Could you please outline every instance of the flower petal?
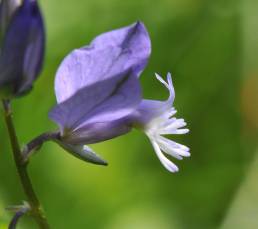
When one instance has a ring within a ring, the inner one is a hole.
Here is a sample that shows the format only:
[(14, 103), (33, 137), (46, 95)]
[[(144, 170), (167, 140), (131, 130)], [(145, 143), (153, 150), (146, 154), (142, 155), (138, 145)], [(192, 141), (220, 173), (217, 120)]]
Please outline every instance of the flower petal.
[[(112, 94), (107, 98), (103, 101), (99, 101), (98, 95), (96, 95), (96, 91), (103, 91), (104, 93), (106, 87), (109, 82), (101, 81), (89, 87), (87, 91), (83, 90), (74, 96), (63, 103), (58, 105), (49, 113), (49, 117), (60, 125), (61, 131), (64, 134), (65, 129), (70, 130), (66, 132), (76, 131), (80, 133), (80, 129), (85, 129), (86, 126), (91, 126), (95, 123), (111, 122), (122, 118), (133, 112), (141, 101), (141, 92), (139, 82), (135, 75), (127, 75), (126, 80), (117, 85)], [(95, 100), (99, 103), (95, 106)]]
[(165, 144), (161, 144), (161, 143), (157, 141), (158, 144), (162, 151), (167, 154), (173, 157), (174, 157), (179, 160), (182, 160), (183, 158), (177, 151), (178, 149), (173, 148), (169, 147)]
[[(79, 115), (73, 120), (77, 120), (76, 121), (71, 128), (72, 132), (68, 132), (66, 137), (66, 141), (72, 142), (78, 144), (82, 142), (89, 144), (113, 138), (114, 137), (128, 132), (132, 128), (127, 124), (127, 119), (122, 119), (132, 112), (133, 112), (138, 105), (141, 99), (141, 92), (139, 82), (136, 76), (132, 75), (124, 82), (123, 82), (114, 94), (104, 102), (99, 104), (96, 108), (89, 112), (87, 115), (83, 116), (79, 119)], [(76, 112), (69, 114), (68, 117), (75, 117)], [(67, 111), (69, 113), (69, 107)]]
[(140, 102), (141, 100), (141, 90), (139, 82), (136, 75), (130, 75), (120, 86), (109, 98), (99, 105), (85, 116), (77, 123), (79, 128), (91, 123), (102, 122), (109, 122), (114, 120), (118, 120), (133, 112)]
[[(141, 92), (139, 82), (137, 76), (129, 75), (125, 82), (122, 83), (113, 94), (108, 99), (101, 103), (95, 108), (84, 116), (77, 115), (76, 112), (71, 113), (65, 117), (70, 117), (69, 121), (75, 120), (72, 127), (70, 129), (72, 130), (63, 134), (64, 141), (75, 144), (83, 144), (81, 143), (89, 144), (98, 142), (110, 139), (126, 133), (131, 130), (131, 126), (128, 124), (126, 116), (134, 111), (138, 105), (141, 99)], [(66, 112), (71, 111), (68, 106)], [(62, 124), (67, 125), (67, 120)], [(60, 111), (56, 111), (54, 112), (60, 113)], [(64, 110), (67, 107), (63, 106)], [(57, 106), (61, 108), (61, 105)]]
[(188, 157), (190, 156), (189, 148), (181, 144), (175, 142), (162, 136), (159, 136), (157, 139), (158, 144), (162, 146), (165, 149), (170, 149), (176, 153), (181, 156)]
[(154, 149), (159, 159), (166, 169), (169, 170), (169, 171), (175, 173), (173, 172), (178, 172), (178, 170), (179, 170), (177, 166), (167, 158), (164, 155), (161, 151), (159, 147), (158, 143), (151, 139), (150, 139)]
[(150, 53), (150, 39), (146, 30), (142, 23), (136, 23), (132, 25), (100, 35), (88, 46), (75, 50), (64, 59), (57, 72), (55, 82), (55, 90), (58, 103), (60, 103), (66, 100), (78, 92), (78, 90), (85, 88), (85, 91), (90, 86), (98, 82), (110, 80), (112, 77), (111, 83), (107, 84), (105, 91), (98, 92), (99, 99), (102, 100), (111, 94), (118, 83), (124, 79), (129, 71), (138, 76), (144, 68), (148, 60)]
[(166, 101), (152, 100), (142, 100), (135, 112), (130, 115), (131, 122), (136, 124), (134, 125), (138, 126), (137, 125), (143, 126), (147, 124), (153, 119), (156, 117), (163, 116), (168, 118), (176, 113), (176, 110), (172, 107), (175, 96), (175, 94), (170, 73), (168, 73), (167, 78), (168, 82), (166, 82), (157, 74), (156, 73), (156, 77), (169, 91), (169, 97)]
[(171, 104), (172, 107), (175, 97), (175, 91), (173, 86), (171, 73), (168, 73), (167, 76), (167, 82), (159, 75), (156, 73), (155, 75), (158, 80), (169, 90), (169, 97), (167, 102), (170, 102)]
[(128, 133), (131, 129), (131, 128), (127, 123), (125, 119), (118, 119), (120, 120), (115, 120), (103, 122), (99, 121), (100, 122), (86, 124), (86, 125), (73, 131), (74, 132), (69, 132), (62, 137), (62, 141), (73, 144), (90, 144), (99, 142), (111, 139), (118, 136)]
[[(137, 22), (132, 24), (132, 25), (104, 33), (96, 37), (91, 43), (91, 45), (95, 48), (103, 49), (109, 46), (118, 46), (126, 48), (135, 47), (135, 55), (137, 56), (140, 55), (145, 56), (150, 54), (151, 45), (150, 42), (149, 35), (143, 23), (139, 21)], [(142, 50), (140, 51), (136, 51), (138, 49)]]
[(189, 132), (189, 129), (174, 129), (176, 130), (171, 130), (161, 131), (160, 134), (179, 134), (177, 135), (185, 134)]
[(32, 3), (30, 4), (35, 4), (32, 9), (33, 13), (34, 16), (32, 21), (31, 22), (31, 28), (30, 32), (29, 43), (26, 49), (23, 69), (24, 73), (24, 77), (19, 88), (19, 92), (17, 93), (23, 93), (30, 89), (32, 85), (32, 82), (38, 77), (43, 65), (44, 56), (45, 52), (45, 32), (43, 19), (41, 15), (41, 13), (38, 6), (37, 5), (37, 1), (31, 1)]
[(160, 135), (175, 134), (184, 134), (189, 132), (189, 130), (187, 129), (178, 129), (186, 126), (186, 122), (182, 119), (170, 118), (172, 119), (170, 119), (162, 125), (161, 125), (159, 129), (159, 133)]

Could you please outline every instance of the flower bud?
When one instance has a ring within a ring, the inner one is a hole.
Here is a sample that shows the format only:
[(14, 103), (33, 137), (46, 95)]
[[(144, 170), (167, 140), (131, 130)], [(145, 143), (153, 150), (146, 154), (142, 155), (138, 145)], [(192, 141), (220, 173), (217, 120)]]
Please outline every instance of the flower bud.
[(22, 95), (29, 91), (32, 87), (33, 83), (39, 74), (43, 63), (45, 40), (45, 36), (44, 25), (40, 10), (36, 0), (3, 0), (0, 4), (0, 29), (1, 33), (0, 46), (0, 98), (10, 98)]
[(1, 5), (1, 12), (0, 17), (1, 25), (0, 23), (1, 30), (1, 34), (3, 34), (8, 26), (10, 20), (15, 12), (20, 6), (22, 4), (22, 0), (2, 0)]

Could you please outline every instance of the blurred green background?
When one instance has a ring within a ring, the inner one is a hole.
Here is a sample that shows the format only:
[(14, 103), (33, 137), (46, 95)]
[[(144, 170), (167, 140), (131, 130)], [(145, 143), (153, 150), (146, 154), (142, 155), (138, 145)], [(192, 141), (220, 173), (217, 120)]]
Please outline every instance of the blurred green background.
[[(103, 32), (128, 25), (137, 20), (142, 20), (148, 29), (152, 40), (152, 55), (148, 66), (141, 76), (141, 81), (145, 98), (162, 99), (167, 98), (167, 92), (154, 78), (154, 71), (164, 76), (168, 71), (172, 71), (176, 95), (175, 106), (178, 111), (177, 117), (185, 117), (191, 132), (187, 135), (170, 137), (190, 147), (192, 157), (176, 163), (180, 166), (180, 172), (172, 175), (162, 167), (146, 137), (138, 131), (100, 144), (93, 145), (94, 150), (110, 162), (108, 168), (85, 163), (69, 155), (55, 144), (48, 142), (30, 162), (29, 171), (35, 189), (43, 205), (52, 228), (59, 229), (73, 228), (108, 229), (206, 229), (214, 228), (233, 229), (258, 229), (258, 146), (257, 142), (258, 128), (258, 1), (254, 0), (161, 0), (157, 1), (139, 0), (89, 0), (63, 1), (45, 0), (40, 2), (44, 13), (47, 30), (47, 52), (44, 70), (32, 93), (13, 102), (14, 118), (20, 142), (24, 144), (40, 133), (56, 128), (46, 115), (55, 102), (53, 83), (56, 70), (61, 61), (72, 49), (86, 45), (97, 35)], [(4, 209), (8, 205), (21, 203), (24, 198), (16, 173), (4, 122), (2, 117), (0, 123), (0, 229), (6, 228), (12, 215)], [(33, 221), (25, 216), (18, 228), (37, 228)]]

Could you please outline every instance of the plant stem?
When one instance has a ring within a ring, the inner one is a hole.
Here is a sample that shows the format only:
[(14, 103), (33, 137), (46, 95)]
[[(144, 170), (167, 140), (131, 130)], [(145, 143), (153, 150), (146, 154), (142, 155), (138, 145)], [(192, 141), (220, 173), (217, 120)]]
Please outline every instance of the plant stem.
[(28, 202), (31, 208), (31, 209), (30, 213), (37, 223), (40, 229), (48, 229), (50, 228), (48, 224), (47, 220), (43, 213), (41, 208), (40, 203), (33, 189), (27, 170), (27, 164), (23, 164), (23, 159), (18, 141), (12, 119), (12, 113), (10, 105), (10, 101), (6, 100), (3, 100), (3, 103), (5, 120), (7, 127), (9, 135), (10, 141), (17, 170), (23, 190), (25, 194), (28, 199)]

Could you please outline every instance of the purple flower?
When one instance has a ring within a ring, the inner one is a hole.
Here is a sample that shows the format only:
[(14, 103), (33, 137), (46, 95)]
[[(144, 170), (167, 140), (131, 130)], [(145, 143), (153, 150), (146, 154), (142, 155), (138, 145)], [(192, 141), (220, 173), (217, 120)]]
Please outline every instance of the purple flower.
[(32, 87), (34, 81), (40, 72), (43, 62), (45, 39), (44, 25), (40, 10), (36, 0), (2, 0), (0, 6), (0, 28), (1, 34), (0, 57), (0, 89), (1, 97), (7, 98), (5, 97), (19, 96), (29, 91)]
[[(181, 119), (170, 118), (175, 112), (173, 107), (174, 91), (170, 74), (168, 74), (168, 83), (163, 80), (160, 76), (156, 75), (159, 81), (167, 87), (170, 93), (169, 99), (165, 102), (148, 100), (143, 100), (141, 94), (141, 89), (138, 78), (145, 67), (148, 61), (151, 51), (151, 45), (149, 35), (143, 23), (139, 22), (126, 27), (102, 34), (95, 38), (90, 45), (73, 51), (62, 62), (57, 72), (55, 82), (55, 91), (58, 103), (50, 112), (49, 117), (59, 125), (61, 136), (59, 143), (65, 149), (74, 154), (84, 160), (91, 161), (93, 153), (91, 149), (82, 145), (100, 142), (129, 132), (133, 127), (143, 130), (147, 135), (151, 141), (156, 153), (163, 164), (169, 171), (174, 172), (178, 170), (176, 166), (163, 155), (162, 151), (179, 159), (183, 156), (189, 156), (189, 149), (162, 136), (164, 134), (175, 134), (186, 133), (188, 129), (177, 129), (185, 126), (185, 122)], [(96, 156), (94, 163), (101, 163), (101, 159)], [(88, 151), (91, 151), (91, 159), (88, 158)]]

